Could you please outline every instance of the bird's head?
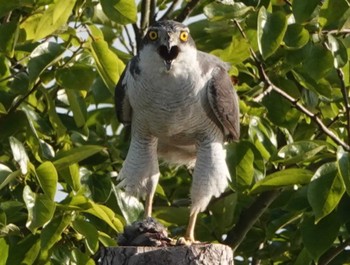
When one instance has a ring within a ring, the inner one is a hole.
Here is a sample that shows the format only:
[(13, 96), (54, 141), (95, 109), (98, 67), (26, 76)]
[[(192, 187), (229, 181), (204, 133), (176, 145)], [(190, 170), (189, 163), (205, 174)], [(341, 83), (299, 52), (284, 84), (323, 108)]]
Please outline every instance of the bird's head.
[(196, 49), (194, 41), (190, 35), (189, 28), (183, 24), (175, 21), (163, 20), (165, 21), (159, 21), (150, 26), (143, 40), (140, 54), (144, 53), (143, 55), (149, 60), (153, 60), (153, 63), (161, 62), (162, 66), (169, 72), (175, 63), (182, 63), (192, 59), (191, 57), (196, 55)]

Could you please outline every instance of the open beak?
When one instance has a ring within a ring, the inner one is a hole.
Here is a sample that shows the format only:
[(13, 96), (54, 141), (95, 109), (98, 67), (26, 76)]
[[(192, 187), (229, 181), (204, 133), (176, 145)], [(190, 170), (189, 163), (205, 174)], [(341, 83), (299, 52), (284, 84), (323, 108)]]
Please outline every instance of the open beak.
[(170, 46), (170, 44), (168, 42), (167, 45), (162, 45), (158, 48), (158, 52), (160, 56), (161, 56), (163, 60), (167, 70), (169, 71), (171, 68), (173, 60), (177, 58), (178, 55), (180, 50), (178, 46), (174, 45), (175, 46)]

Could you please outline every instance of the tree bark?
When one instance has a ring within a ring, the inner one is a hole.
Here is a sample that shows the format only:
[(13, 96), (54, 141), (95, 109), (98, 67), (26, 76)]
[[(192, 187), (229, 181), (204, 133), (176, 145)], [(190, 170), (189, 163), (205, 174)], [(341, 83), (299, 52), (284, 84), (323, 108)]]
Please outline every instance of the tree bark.
[(144, 264), (151, 265), (233, 265), (233, 252), (229, 246), (220, 244), (206, 244), (195, 244), (188, 246), (184, 245), (178, 246), (160, 247), (138, 246), (124, 246), (104, 248), (101, 252), (100, 265), (140, 265)]

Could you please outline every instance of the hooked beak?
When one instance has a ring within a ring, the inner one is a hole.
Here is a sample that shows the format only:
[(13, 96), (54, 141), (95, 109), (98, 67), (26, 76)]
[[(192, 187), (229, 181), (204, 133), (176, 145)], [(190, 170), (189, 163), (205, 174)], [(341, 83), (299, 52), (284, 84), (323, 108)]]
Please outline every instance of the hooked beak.
[(174, 46), (170, 46), (170, 43), (167, 43), (167, 45), (162, 45), (158, 48), (158, 52), (161, 57), (164, 61), (164, 63), (168, 71), (171, 69), (172, 63), (174, 59), (176, 59), (180, 51), (179, 47), (175, 45)]

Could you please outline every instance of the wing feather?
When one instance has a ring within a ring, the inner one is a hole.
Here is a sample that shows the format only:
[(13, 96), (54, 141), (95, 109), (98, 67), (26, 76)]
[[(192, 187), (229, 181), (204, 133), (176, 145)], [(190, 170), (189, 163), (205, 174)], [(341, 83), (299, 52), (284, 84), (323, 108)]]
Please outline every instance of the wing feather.
[(117, 117), (119, 122), (123, 123), (125, 125), (130, 125), (131, 123), (131, 116), (132, 110), (127, 93), (127, 81), (126, 77), (129, 66), (127, 65), (124, 70), (115, 88), (115, 105)]
[(240, 135), (239, 112), (239, 108), (238, 97), (236, 92), (233, 87), (231, 80), (226, 70), (223, 66), (219, 65), (213, 69), (212, 73), (212, 77), (207, 88), (207, 94), (209, 103), (216, 117), (220, 123), (223, 127), (225, 135), (228, 140), (238, 140)]

